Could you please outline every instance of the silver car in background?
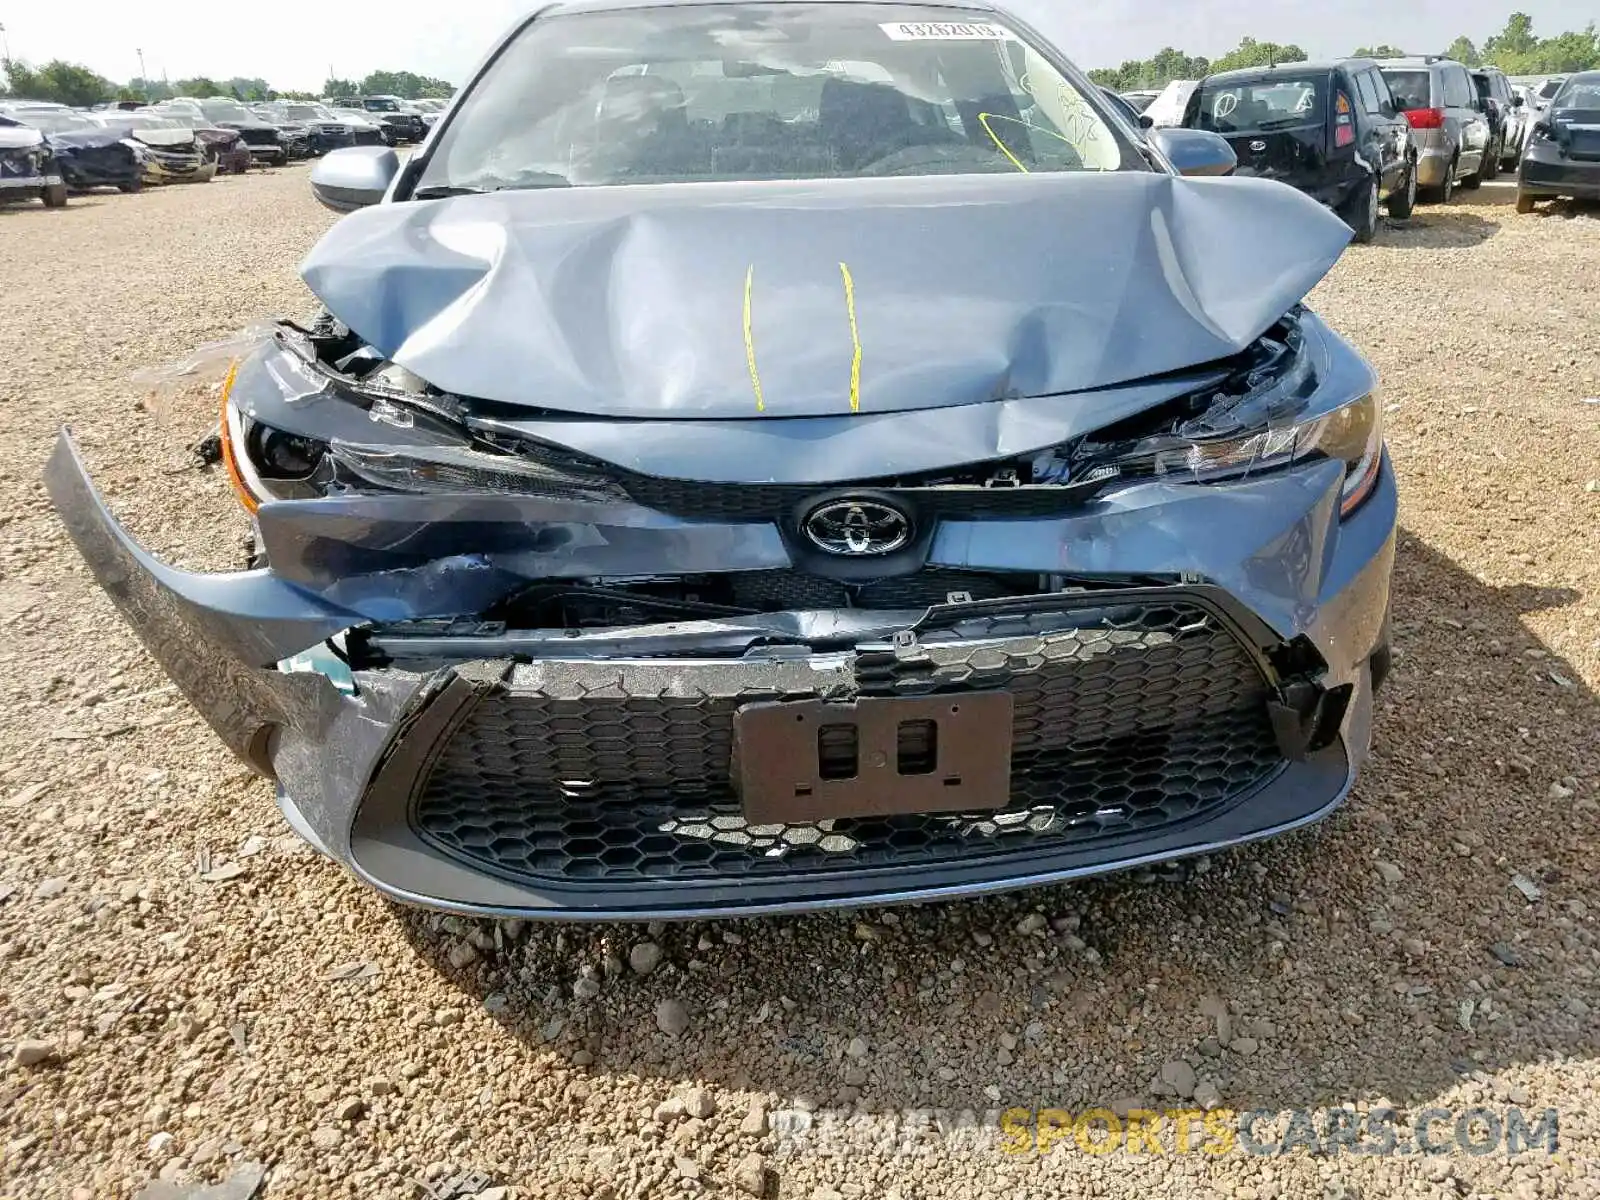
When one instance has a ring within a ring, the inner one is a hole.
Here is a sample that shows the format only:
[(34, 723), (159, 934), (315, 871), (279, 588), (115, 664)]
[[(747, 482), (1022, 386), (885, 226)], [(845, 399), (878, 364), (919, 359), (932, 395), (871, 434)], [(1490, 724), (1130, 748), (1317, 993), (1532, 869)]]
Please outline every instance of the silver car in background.
[(1484, 180), (1490, 140), (1490, 122), (1468, 69), (1462, 63), (1436, 56), (1384, 60), (1378, 64), (1397, 103), (1411, 124), (1418, 149), (1418, 183), (1438, 202), (1449, 202), (1458, 183), (1467, 188), (1477, 188)]

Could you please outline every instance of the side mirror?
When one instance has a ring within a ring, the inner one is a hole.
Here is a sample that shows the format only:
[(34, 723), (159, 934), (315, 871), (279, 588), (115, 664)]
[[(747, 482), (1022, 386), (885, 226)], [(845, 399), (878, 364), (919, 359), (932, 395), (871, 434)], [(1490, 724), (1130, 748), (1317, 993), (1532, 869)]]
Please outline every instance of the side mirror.
[(1525, 104), (1524, 98), (1521, 96), (1514, 96), (1511, 101), (1512, 107), (1515, 108), (1522, 108)]
[(1181, 175), (1188, 177), (1214, 177), (1231, 175), (1237, 166), (1237, 158), (1232, 148), (1225, 139), (1213, 132), (1179, 127), (1155, 129), (1151, 132), (1149, 140), (1173, 165)]
[(1138, 120), (1140, 129), (1153, 129), (1155, 120), (1146, 114), (1140, 114)]
[(336, 212), (345, 213), (381, 202), (399, 169), (399, 159), (393, 149), (386, 147), (353, 147), (331, 151), (318, 162), (311, 172), (311, 186), (314, 197), (326, 207)]

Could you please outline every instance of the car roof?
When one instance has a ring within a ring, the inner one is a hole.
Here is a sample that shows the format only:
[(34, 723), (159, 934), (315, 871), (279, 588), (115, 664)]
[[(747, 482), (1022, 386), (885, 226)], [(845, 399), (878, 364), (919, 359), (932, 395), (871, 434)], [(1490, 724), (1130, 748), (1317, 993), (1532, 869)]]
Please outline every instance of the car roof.
[(1466, 69), (1464, 65), (1455, 60), (1436, 56), (1407, 56), (1403, 57), (1379, 60), (1379, 66), (1384, 69), (1393, 68), (1418, 70), (1438, 66), (1460, 66)]
[[(794, 3), (802, 0), (558, 0), (540, 10), (540, 15), (650, 8), (710, 6), (755, 3)], [(985, 0), (823, 0), (830, 4), (872, 4), (877, 5), (901, 3), (911, 6), (932, 7), (1007, 15), (1002, 8)]]
[(1275, 74), (1296, 75), (1327, 73), (1342, 69), (1359, 69), (1364, 66), (1376, 65), (1374, 59), (1325, 60), (1305, 62), (1287, 62), (1273, 65), (1242, 68), (1207, 76), (1207, 82), (1235, 80), (1269, 77)]

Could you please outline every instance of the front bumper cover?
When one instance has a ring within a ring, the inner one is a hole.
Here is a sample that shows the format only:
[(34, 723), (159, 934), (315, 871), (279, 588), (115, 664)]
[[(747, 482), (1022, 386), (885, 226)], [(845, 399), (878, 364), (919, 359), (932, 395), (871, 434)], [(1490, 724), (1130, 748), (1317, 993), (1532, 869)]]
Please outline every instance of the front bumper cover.
[(1566, 158), (1555, 143), (1545, 140), (1529, 147), (1519, 169), (1519, 191), (1537, 197), (1568, 197), (1574, 199), (1600, 199), (1600, 161)]
[[(63, 432), (46, 472), (51, 497), (86, 561), (154, 657), (230, 748), (276, 782), (286, 817), (306, 839), (393, 898), (461, 912), (584, 919), (671, 918), (792, 911), (979, 894), (1063, 880), (1204, 853), (1281, 833), (1320, 819), (1343, 801), (1368, 746), (1374, 665), (1383, 660), (1397, 502), (1387, 460), (1373, 497), (1346, 521), (1337, 517), (1342, 466), (1324, 461), (1229, 486), (1144, 483), (1063, 519), (945, 524), (929, 546), (933, 563), (978, 569), (1203, 575), (1184, 595), (1210, 605), (1263, 651), (1304, 638), (1325, 665), (1317, 689), (1344, 694), (1336, 729), (1323, 745), (1200, 818), (1072, 846), (903, 868), (886, 866), (803, 877), (611, 885), (518, 879), (475, 868), (420, 838), (404, 812), (432, 760), (483, 697), (517, 686), (509, 657), (481, 651), (428, 670), (357, 670), (352, 696), (318, 673), (284, 673), (275, 664), (344, 631), (366, 625), (479, 612), (526, 578), (466, 555), (417, 563), (403, 554), (409, 531), (427, 527), (469, 545), (529, 539), (518, 568), (540, 575), (606, 574), (612, 562), (632, 561), (632, 572), (781, 568), (790, 565), (784, 542), (773, 527), (680, 522), (612, 506), (589, 507), (581, 524), (571, 507), (520, 497), (373, 497), (263, 507), (260, 520), (276, 569), (225, 575), (194, 575), (157, 562), (121, 528), (91, 484), (69, 435)], [(636, 667), (601, 657), (625, 676)], [(639, 559), (649, 546), (662, 565)]]

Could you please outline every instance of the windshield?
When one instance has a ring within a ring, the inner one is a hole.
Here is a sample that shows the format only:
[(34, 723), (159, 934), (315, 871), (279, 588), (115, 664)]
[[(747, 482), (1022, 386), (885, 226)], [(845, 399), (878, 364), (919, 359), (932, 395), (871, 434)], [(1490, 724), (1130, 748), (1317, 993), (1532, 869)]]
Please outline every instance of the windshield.
[(364, 108), (369, 111), (380, 112), (400, 112), (400, 106), (398, 102), (392, 99), (382, 98), (370, 98), (362, 101)]
[(1591, 110), (1600, 110), (1600, 74), (1570, 80), (1564, 85), (1553, 101), (1551, 108), (1555, 110), (1568, 109)]
[(288, 119), (295, 121), (315, 121), (327, 119), (325, 115), (317, 106), (308, 104), (289, 104), (281, 107)]
[(1427, 71), (1387, 70), (1381, 72), (1388, 83), (1397, 107), (1402, 111), (1413, 111), (1432, 107), (1430, 75)]
[(564, 15), (533, 22), (499, 57), (488, 74), (462, 102), (417, 185), (417, 192), (551, 186), (1012, 172), (1147, 169), (1076, 84), (1000, 23), (944, 22), (951, 10), (895, 5), (752, 3)]
[(20, 122), (47, 133), (67, 133), (85, 131), (94, 131), (101, 128), (85, 117), (68, 111), (58, 110), (14, 110), (11, 115)]
[(1548, 100), (1554, 97), (1559, 91), (1563, 85), (1563, 81), (1559, 79), (1555, 79), (1546, 81), (1540, 85), (1536, 93), (1539, 98)]
[(248, 112), (243, 106), (231, 101), (206, 99), (200, 102), (200, 106), (207, 117), (214, 120), (244, 123), (257, 123), (262, 119)]
[(1267, 79), (1239, 81), (1207, 81), (1202, 85), (1198, 102), (1197, 128), (1228, 135), (1286, 129), (1324, 123), (1329, 80), (1326, 76), (1286, 77), (1275, 75)]

